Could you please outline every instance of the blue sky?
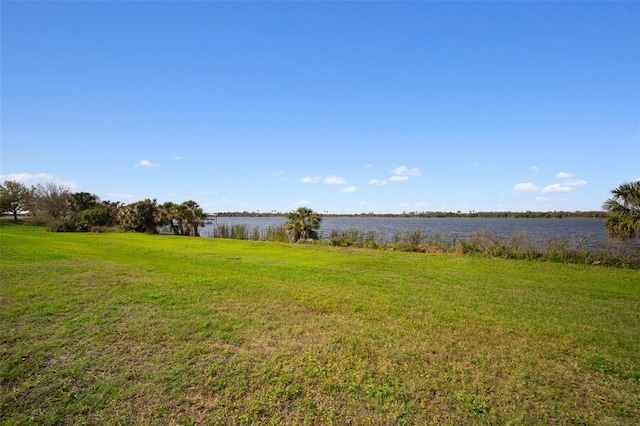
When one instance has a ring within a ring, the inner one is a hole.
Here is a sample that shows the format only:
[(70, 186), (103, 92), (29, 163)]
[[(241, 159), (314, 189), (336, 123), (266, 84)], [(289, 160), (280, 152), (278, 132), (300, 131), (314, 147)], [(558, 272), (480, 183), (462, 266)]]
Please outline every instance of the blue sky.
[(1, 179), (21, 180), (27, 184), (50, 181), (126, 203), (146, 198), (178, 202), (194, 199), (208, 211), (288, 211), (303, 205), (320, 212), (341, 213), (424, 211), (498, 211), (599, 210), (614, 186), (640, 178), (640, 2), (6, 2), (1, 3)]

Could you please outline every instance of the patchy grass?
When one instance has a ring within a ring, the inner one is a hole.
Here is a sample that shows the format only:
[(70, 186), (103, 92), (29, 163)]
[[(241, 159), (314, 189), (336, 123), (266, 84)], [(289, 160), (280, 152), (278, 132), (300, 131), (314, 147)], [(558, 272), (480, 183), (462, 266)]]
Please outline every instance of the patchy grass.
[(4, 226), (0, 228), (0, 421), (4, 424), (349, 424), (636, 424), (640, 423), (640, 275), (636, 270), (438, 254), (423, 254), (304, 245), (131, 234), (53, 234), (40, 228)]

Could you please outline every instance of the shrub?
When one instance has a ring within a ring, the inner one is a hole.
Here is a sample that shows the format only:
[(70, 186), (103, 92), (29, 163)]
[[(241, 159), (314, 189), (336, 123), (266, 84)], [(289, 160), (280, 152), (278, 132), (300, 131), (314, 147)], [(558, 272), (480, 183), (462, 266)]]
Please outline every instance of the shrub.
[(88, 231), (88, 229), (80, 229), (78, 224), (74, 217), (70, 217), (72, 218), (67, 218), (55, 220), (51, 222), (47, 225), (47, 230), (53, 232), (67, 232)]

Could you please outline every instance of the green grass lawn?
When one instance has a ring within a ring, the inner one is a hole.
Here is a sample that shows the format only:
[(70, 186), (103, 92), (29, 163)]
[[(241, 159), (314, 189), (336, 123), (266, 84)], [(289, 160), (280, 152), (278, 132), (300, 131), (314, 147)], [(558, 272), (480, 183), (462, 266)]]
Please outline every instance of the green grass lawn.
[(57, 234), (26, 226), (1, 226), (0, 343), (0, 421), (4, 424), (437, 424), (640, 424), (640, 271), (634, 270), (441, 254), (423, 254), (304, 245), (133, 234)]

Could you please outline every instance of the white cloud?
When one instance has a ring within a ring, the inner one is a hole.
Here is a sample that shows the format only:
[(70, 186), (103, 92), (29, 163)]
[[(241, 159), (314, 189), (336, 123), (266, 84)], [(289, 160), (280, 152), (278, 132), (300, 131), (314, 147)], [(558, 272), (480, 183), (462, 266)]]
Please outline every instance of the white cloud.
[(413, 168), (409, 169), (408, 167), (403, 165), (392, 170), (392, 173), (397, 176), (420, 176), (421, 174), (420, 170), (417, 168)]
[(341, 185), (346, 183), (345, 179), (341, 177), (335, 176), (330, 175), (323, 178), (322, 176), (308, 176), (301, 179), (301, 183), (314, 184), (322, 183), (327, 184), (334, 184)]
[(320, 182), (322, 178), (318, 176), (316, 177), (306, 177), (302, 178), (301, 182), (304, 183), (309, 183), (316, 184)]
[(135, 167), (149, 167), (147, 168), (155, 167), (159, 167), (159, 164), (150, 162), (151, 161), (145, 160), (141, 160), (139, 163), (135, 164)]
[[(534, 192), (540, 190), (540, 194), (555, 193), (564, 193), (571, 192), (573, 187), (587, 184), (587, 180), (577, 179), (569, 179), (574, 175), (564, 172), (558, 172), (555, 177), (564, 180), (559, 183), (550, 184), (542, 188), (532, 183), (519, 183), (515, 185), (514, 190), (517, 191), (529, 191)], [(547, 201), (547, 198), (543, 197), (538, 197), (535, 201)]]
[(544, 194), (545, 193), (560, 192), (569, 192), (573, 189), (571, 187), (566, 185), (560, 184), (553, 184), (547, 186), (543, 188), (541, 192)]
[(368, 182), (369, 185), (383, 186), (387, 184), (388, 183), (384, 180), (382, 180), (375, 178), (374, 179), (370, 179)]
[(550, 199), (547, 197), (536, 197), (535, 200), (541, 202), (547, 201)]
[(341, 177), (333, 176), (327, 176), (323, 181), (324, 184), (336, 184), (341, 185), (346, 183), (345, 179)]
[(406, 181), (410, 178), (407, 176), (403, 176), (395, 175), (397, 176), (393, 176), (388, 180), (394, 182)]
[(534, 165), (530, 166), (529, 169), (533, 171), (537, 171), (539, 170), (538, 166)]
[(305, 206), (311, 204), (311, 201), (307, 200), (301, 200), (297, 202), (296, 201), (296, 205), (301, 206)]
[(0, 181), (10, 180), (19, 182), (27, 186), (39, 184), (52, 183), (70, 188), (71, 189), (77, 188), (79, 185), (72, 181), (66, 181), (56, 176), (46, 173), (37, 173), (33, 174), (29, 173), (11, 173), (6, 175), (0, 175)]
[(351, 193), (355, 192), (357, 188), (354, 186), (349, 186), (351, 187), (344, 188), (340, 190), (340, 192), (345, 193)]
[(181, 158), (183, 157), (177, 156), (175, 157), (174, 158), (174, 159), (179, 161), (183, 159)]
[(367, 164), (363, 167), (367, 168), (371, 168), (373, 166), (371, 164)]
[(519, 183), (515, 185), (514, 190), (519, 191), (536, 191), (540, 189), (540, 187), (532, 183)]

